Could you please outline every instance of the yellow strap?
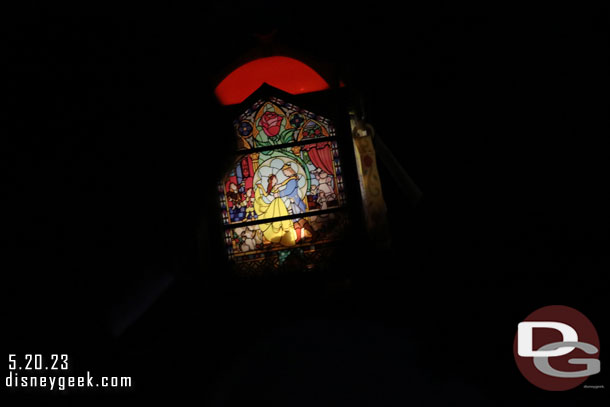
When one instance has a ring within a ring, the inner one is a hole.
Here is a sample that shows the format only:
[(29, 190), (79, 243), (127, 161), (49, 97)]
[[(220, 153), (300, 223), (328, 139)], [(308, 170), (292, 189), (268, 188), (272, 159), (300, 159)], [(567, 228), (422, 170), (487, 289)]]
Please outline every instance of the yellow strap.
[(363, 128), (358, 129), (354, 128), (354, 135), (353, 139), (355, 150), (356, 160), (367, 230), (372, 240), (381, 246), (385, 246), (389, 244), (390, 238), (387, 220), (387, 208), (383, 197), (383, 193), (376, 162), (376, 156), (371, 133), (373, 131), (363, 131)]

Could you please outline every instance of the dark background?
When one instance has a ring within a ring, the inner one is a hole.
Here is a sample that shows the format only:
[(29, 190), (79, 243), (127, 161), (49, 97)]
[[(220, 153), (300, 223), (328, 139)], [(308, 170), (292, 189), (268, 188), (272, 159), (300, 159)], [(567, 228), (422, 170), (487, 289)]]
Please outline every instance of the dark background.
[[(607, 330), (604, 301), (608, 291), (607, 151), (601, 147), (607, 132), (607, 10), (571, 4), (538, 5), (437, 2), (349, 4), (322, 2), (262, 4), (224, 1), (204, 6), (131, 4), (80, 5), (28, 5), (2, 15), (8, 65), (3, 160), (7, 164), (6, 257), (2, 284), (7, 290), (3, 330), (9, 353), (69, 353), (75, 372), (132, 376), (136, 387), (130, 390), (73, 392), (66, 395), (19, 390), (10, 392), (16, 400), (36, 402), (45, 397), (64, 403), (165, 400), (181, 405), (194, 398), (204, 405), (241, 405), (264, 402), (268, 405), (447, 405), (490, 405), (517, 400), (594, 399), (605, 391), (578, 389), (559, 394), (543, 392), (530, 385), (518, 372), (511, 353), (516, 324), (540, 306), (560, 303), (580, 310), (596, 324), (603, 346)], [(382, 163), (380, 169), (394, 243), (389, 253), (361, 252), (342, 263), (343, 270), (332, 275), (297, 275), (247, 282), (220, 277), (212, 262), (201, 262), (207, 236), (206, 219), (217, 214), (207, 206), (205, 185), (218, 176), (229, 145), (213, 94), (214, 81), (271, 32), (274, 41), (337, 68), (352, 90), (364, 96), (367, 118), (425, 195), (416, 208), (405, 206), (406, 197)], [(607, 384), (604, 367), (601, 373), (586, 384)]]

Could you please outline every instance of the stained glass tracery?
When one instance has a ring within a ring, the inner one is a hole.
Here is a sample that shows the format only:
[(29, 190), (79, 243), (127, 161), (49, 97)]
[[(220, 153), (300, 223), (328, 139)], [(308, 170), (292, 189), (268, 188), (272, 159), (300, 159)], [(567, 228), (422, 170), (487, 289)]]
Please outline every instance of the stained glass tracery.
[(235, 135), (238, 141), (238, 151), (233, 167), (218, 185), (218, 190), (225, 232), (225, 242), (227, 253), (235, 263), (256, 262), (273, 258), (275, 265), (292, 255), (301, 255), (338, 239), (347, 220), (342, 211), (346, 203), (338, 144), (335, 138), (335, 128), (330, 120), (275, 97), (260, 99), (234, 121)]

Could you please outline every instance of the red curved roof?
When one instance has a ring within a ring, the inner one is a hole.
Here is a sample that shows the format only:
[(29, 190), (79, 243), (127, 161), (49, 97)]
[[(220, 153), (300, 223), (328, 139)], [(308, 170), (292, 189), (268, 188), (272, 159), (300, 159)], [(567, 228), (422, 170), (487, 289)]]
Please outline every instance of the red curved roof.
[(215, 89), (216, 98), (224, 105), (239, 104), (265, 83), (291, 94), (297, 94), (306, 93), (328, 89), (329, 85), (319, 74), (307, 65), (295, 59), (281, 56), (275, 56), (257, 59), (241, 66), (229, 74)]

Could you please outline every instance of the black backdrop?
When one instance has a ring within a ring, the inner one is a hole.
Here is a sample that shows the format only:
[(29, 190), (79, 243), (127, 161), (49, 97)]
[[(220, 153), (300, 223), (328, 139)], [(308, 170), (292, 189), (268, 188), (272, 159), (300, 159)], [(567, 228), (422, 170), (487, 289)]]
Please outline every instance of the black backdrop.
[[(76, 5), (28, 5), (4, 14), (8, 68), (3, 151), (9, 177), (3, 286), (7, 289), (4, 330), (9, 353), (69, 353), (75, 370), (133, 376), (135, 389), (115, 391), (76, 391), (67, 395), (15, 390), (10, 395), (27, 402), (45, 398), (65, 403), (165, 400), (182, 404), (194, 397), (203, 405), (240, 405), (262, 402), (271, 405), (396, 405), (450, 402), (491, 405), (493, 400), (554, 400), (598, 397), (605, 391), (580, 388), (560, 394), (541, 392), (522, 379), (511, 357), (516, 324), (541, 305), (562, 304), (577, 308), (596, 324), (603, 344), (607, 327), (603, 303), (608, 287), (607, 156), (601, 146), (607, 131), (607, 11), (566, 5), (415, 4), (332, 5), (316, 2), (261, 5), (242, 1), (196, 6), (136, 4)], [(367, 118), (425, 194), (417, 209), (404, 208), (405, 197), (383, 165), (380, 170), (392, 225), (393, 250), (383, 256), (364, 253), (344, 261), (353, 277), (293, 276), (255, 283), (206, 278), (214, 264), (199, 264), (198, 245), (206, 240), (205, 218), (216, 215), (206, 206), (202, 181), (217, 177), (226, 147), (210, 80), (275, 29), (274, 40), (337, 66), (364, 97)], [(605, 384), (603, 368), (592, 384)]]

